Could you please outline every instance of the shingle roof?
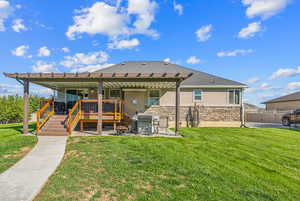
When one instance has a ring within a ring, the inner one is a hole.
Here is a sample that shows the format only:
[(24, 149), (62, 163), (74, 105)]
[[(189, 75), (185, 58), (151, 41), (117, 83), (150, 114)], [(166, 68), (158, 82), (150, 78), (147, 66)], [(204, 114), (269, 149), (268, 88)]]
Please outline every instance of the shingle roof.
[(283, 96), (267, 101), (262, 103), (263, 104), (274, 103), (278, 102), (293, 101), (300, 100), (300, 92), (295, 92), (297, 93), (294, 93)]
[(110, 73), (166, 73), (194, 73), (191, 77), (183, 81), (181, 85), (182, 87), (201, 86), (229, 86), (227, 87), (234, 86), (247, 87), (247, 85), (234, 81), (223, 78), (213, 75), (198, 71), (184, 67), (174, 64), (158, 61), (129, 61), (114, 65), (107, 68), (102, 69), (95, 72)]

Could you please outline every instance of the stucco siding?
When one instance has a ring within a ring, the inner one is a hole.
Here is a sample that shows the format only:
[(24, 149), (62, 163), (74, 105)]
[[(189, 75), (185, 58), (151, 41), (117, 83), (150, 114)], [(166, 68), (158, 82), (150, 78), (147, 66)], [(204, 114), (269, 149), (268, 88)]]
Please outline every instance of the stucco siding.
[(270, 103), (266, 104), (266, 109), (269, 110), (291, 110), (300, 109), (300, 101), (288, 101), (284, 102)]
[(125, 91), (124, 96), (125, 104), (125, 112), (131, 115), (132, 115), (136, 112), (144, 112), (145, 110), (145, 106), (147, 103), (147, 92), (145, 91)]
[[(202, 91), (202, 100), (199, 100), (195, 101), (194, 98), (194, 92), (193, 94), (194, 89), (183, 89), (185, 88), (181, 89), (180, 98), (180, 105), (183, 106), (192, 106), (197, 105), (212, 106), (222, 106), (229, 105), (228, 90), (226, 89), (201, 89)], [(161, 106), (175, 106), (175, 90), (161, 90), (161, 94), (160, 103)]]

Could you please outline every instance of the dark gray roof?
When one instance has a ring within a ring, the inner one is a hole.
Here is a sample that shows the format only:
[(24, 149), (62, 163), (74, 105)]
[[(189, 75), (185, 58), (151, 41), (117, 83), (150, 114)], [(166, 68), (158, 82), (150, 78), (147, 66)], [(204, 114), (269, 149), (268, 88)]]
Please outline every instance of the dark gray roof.
[(198, 71), (184, 67), (174, 64), (158, 61), (129, 61), (114, 65), (107, 68), (102, 69), (95, 72), (110, 73), (194, 73), (191, 77), (185, 80), (181, 85), (182, 87), (197, 86), (201, 85), (206, 86), (238, 86), (247, 87), (246, 85), (238, 82), (226, 79), (213, 75)]
[(274, 103), (278, 102), (293, 101), (300, 100), (300, 92), (295, 92), (297, 93), (294, 93), (287, 95), (276, 98), (262, 103), (263, 104)]

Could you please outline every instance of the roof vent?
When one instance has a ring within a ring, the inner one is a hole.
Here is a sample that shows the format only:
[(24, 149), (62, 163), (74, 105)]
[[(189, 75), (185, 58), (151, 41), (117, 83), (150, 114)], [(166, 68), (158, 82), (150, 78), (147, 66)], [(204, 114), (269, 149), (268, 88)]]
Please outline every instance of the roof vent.
[(164, 62), (164, 65), (166, 65), (170, 64), (170, 62)]
[(121, 65), (125, 65), (125, 62), (124, 62), (122, 63), (121, 64)]
[(148, 63), (143, 62), (145, 63), (142, 63), (142, 65), (146, 65)]

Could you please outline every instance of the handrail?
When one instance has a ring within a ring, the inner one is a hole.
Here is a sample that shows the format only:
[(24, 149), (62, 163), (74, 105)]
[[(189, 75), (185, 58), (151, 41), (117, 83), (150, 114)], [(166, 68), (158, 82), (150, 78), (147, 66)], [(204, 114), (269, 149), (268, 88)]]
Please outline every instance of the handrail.
[[(78, 100), (73, 107), (69, 112), (68, 114), (67, 127), (69, 135), (71, 135), (72, 132), (74, 128), (80, 119), (81, 113), (81, 100)], [(73, 117), (74, 115), (74, 119)]]
[(48, 100), (48, 101), (45, 105), (41, 107), (41, 109), (36, 112), (37, 122), (36, 128), (36, 132), (37, 134), (46, 123), (54, 114), (55, 113), (54, 108), (54, 101), (52, 100)]

